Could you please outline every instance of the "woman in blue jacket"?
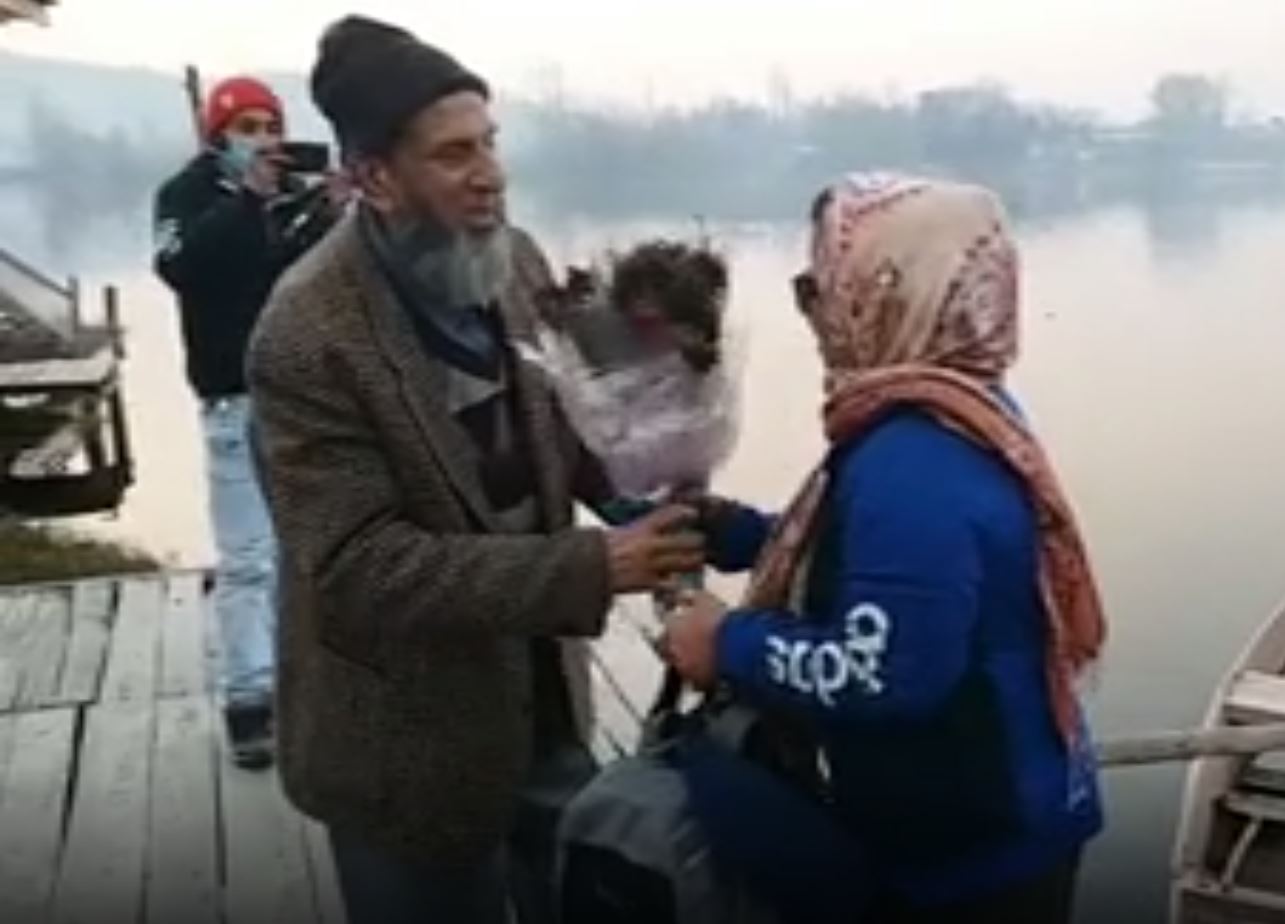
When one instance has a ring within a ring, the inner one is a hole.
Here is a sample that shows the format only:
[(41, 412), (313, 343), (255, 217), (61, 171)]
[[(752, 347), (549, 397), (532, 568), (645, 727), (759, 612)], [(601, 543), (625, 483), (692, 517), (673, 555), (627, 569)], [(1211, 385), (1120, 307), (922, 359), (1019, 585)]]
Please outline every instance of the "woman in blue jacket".
[(713, 540), (726, 570), (755, 566), (744, 606), (730, 611), (710, 594), (690, 593), (669, 623), (664, 644), (671, 661), (690, 683), (707, 690), (722, 685), (743, 702), (805, 719), (822, 748), (836, 810), (861, 842), (878, 880), (878, 921), (1061, 922), (1068, 920), (1081, 849), (1103, 824), (1092, 751), (1073, 685), (1077, 673), (1098, 655), (1105, 633), (1100, 603), (1075, 519), (1046, 457), (1001, 382), (1017, 353), (1017, 261), (1000, 206), (985, 190), (950, 183), (883, 177), (850, 177), (828, 189), (814, 208), (811, 267), (794, 281), (799, 306), (816, 333), (827, 376), (824, 422), (831, 450), (782, 516), (773, 519), (732, 506)]

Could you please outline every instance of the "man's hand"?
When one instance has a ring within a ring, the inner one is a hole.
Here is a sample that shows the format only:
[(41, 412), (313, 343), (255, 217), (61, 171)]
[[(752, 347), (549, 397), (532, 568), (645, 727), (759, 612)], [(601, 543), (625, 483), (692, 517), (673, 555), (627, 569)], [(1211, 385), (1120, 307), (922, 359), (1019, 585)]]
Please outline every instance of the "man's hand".
[(701, 569), (704, 563), (704, 540), (700, 534), (690, 529), (696, 521), (696, 511), (684, 506), (666, 506), (626, 526), (609, 531), (607, 539), (612, 585), (615, 594), (651, 591), (659, 588), (672, 576)]
[(244, 187), (262, 198), (269, 198), (280, 193), (286, 158), (282, 152), (274, 147), (255, 152), (242, 180)]
[(739, 502), (716, 494), (712, 494), (700, 487), (683, 487), (674, 492), (671, 499), (675, 502), (692, 508), (697, 512), (698, 518), (697, 525), (700, 530), (708, 535), (718, 530), (728, 518), (735, 515), (737, 511), (744, 508)]
[(700, 690), (711, 690), (717, 682), (717, 633), (730, 610), (718, 597), (704, 591), (689, 591), (682, 594), (676, 609), (665, 619), (665, 628), (659, 646), (666, 659), (689, 684)]

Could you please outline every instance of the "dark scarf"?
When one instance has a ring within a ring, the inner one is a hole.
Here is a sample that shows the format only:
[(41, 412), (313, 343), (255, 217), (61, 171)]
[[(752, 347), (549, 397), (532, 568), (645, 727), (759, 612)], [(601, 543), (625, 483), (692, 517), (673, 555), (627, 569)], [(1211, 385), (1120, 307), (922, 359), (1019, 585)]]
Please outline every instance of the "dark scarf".
[(450, 232), (424, 222), (411, 231), (394, 233), (368, 208), (362, 206), (359, 216), (359, 227), (367, 247), (409, 314), (427, 349), (443, 361), (475, 376), (498, 380), (503, 373), (504, 352), (494, 306), (451, 307), (446, 282), (439, 273), (426, 270), (424, 256), (450, 246)]

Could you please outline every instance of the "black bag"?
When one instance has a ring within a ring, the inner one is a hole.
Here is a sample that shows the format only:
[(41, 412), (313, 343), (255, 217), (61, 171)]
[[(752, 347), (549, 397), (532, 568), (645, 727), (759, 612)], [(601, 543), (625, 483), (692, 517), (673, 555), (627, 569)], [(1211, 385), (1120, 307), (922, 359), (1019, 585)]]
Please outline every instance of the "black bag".
[(537, 757), (530, 776), (518, 793), (513, 826), (508, 841), (509, 855), (508, 859), (511, 896), (523, 924), (553, 924), (557, 921), (555, 877), (556, 841), (558, 827), (568, 806), (583, 788), (594, 779), (599, 768), (591, 753), (577, 742), (564, 742), (549, 752)]
[(778, 725), (745, 707), (711, 699), (685, 715), (678, 708), (682, 685), (676, 674), (670, 671), (648, 719), (638, 753), (610, 764), (567, 806), (558, 836), (558, 890), (562, 924), (822, 924), (856, 921), (867, 898), (859, 848), (814, 790), (805, 754)]

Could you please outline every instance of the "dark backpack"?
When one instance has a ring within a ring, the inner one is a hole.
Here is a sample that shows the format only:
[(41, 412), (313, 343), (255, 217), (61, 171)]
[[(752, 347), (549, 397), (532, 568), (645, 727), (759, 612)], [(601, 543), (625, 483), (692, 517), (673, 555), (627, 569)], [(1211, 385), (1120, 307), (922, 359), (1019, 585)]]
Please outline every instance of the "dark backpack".
[(846, 924), (858, 920), (868, 892), (859, 847), (797, 770), (780, 757), (785, 739), (761, 714), (737, 705), (709, 700), (685, 715), (678, 708), (682, 682), (670, 672), (650, 714), (637, 753), (609, 764), (567, 807), (558, 835), (558, 892), (562, 924)]

